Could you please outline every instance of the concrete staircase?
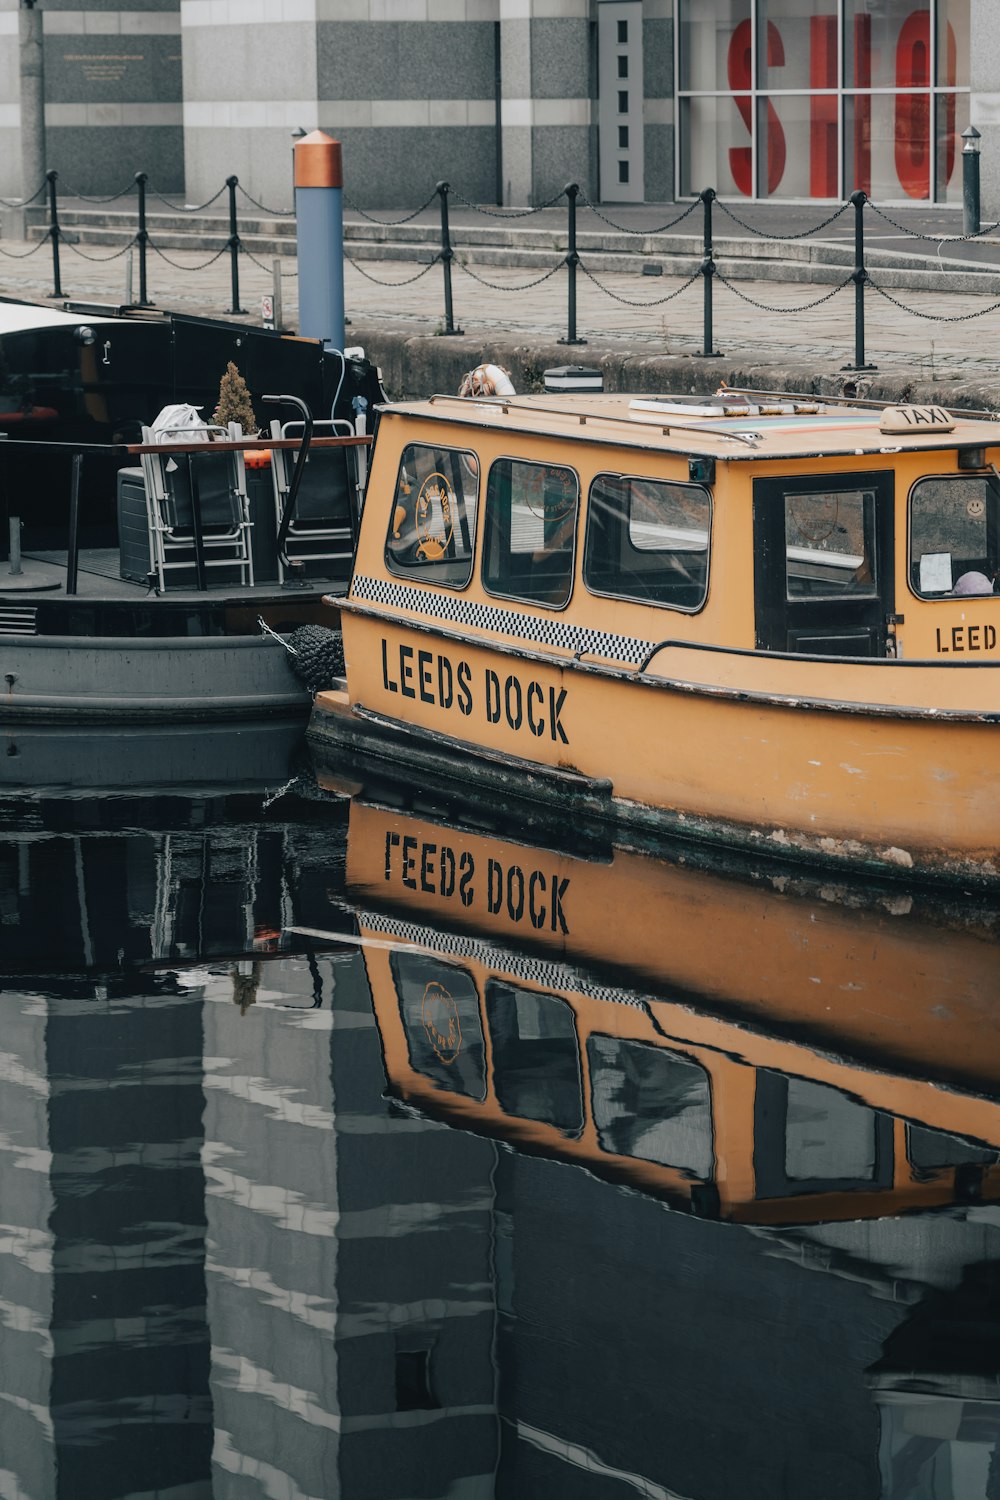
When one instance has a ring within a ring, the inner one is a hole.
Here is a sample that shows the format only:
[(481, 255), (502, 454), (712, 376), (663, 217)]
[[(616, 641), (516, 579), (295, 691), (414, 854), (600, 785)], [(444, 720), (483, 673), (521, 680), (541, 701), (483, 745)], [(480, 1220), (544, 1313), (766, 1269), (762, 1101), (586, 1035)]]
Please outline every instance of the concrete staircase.
[[(779, 242), (759, 235), (716, 233), (714, 253), (720, 274), (730, 279), (838, 285), (853, 271), (853, 239), (846, 214), (836, 228), (806, 239)], [(521, 222), (492, 218), (463, 222), (474, 217), (468, 210), (452, 214), (451, 240), (458, 259), (488, 275), (489, 268), (521, 268), (529, 279), (559, 262), (566, 253), (566, 210), (556, 207)], [(652, 235), (619, 232), (582, 210), (578, 221), (577, 248), (583, 264), (597, 274), (612, 272), (677, 279), (696, 275), (703, 259), (699, 212), (677, 229)], [(908, 249), (866, 248), (867, 267), (882, 286), (1000, 295), (1000, 242), (995, 257), (975, 262), (938, 254), (936, 245), (907, 240)], [(440, 250), (440, 229), (434, 205), (406, 224), (375, 224), (348, 211), (344, 219), (347, 255), (360, 262), (407, 261), (417, 264), (432, 261)], [(229, 239), (229, 215), (209, 212), (194, 214), (164, 210), (146, 214), (151, 244), (169, 253), (185, 249), (205, 255), (224, 249)], [(60, 205), (60, 227), (81, 244), (111, 250), (122, 247), (136, 231), (135, 208), (94, 208), (67, 200)], [(239, 213), (238, 228), (243, 245), (260, 260), (295, 256), (296, 221), (249, 211)], [(29, 236), (37, 239), (47, 231), (44, 212), (29, 210)], [(715, 223), (725, 231), (725, 221), (720, 213)]]

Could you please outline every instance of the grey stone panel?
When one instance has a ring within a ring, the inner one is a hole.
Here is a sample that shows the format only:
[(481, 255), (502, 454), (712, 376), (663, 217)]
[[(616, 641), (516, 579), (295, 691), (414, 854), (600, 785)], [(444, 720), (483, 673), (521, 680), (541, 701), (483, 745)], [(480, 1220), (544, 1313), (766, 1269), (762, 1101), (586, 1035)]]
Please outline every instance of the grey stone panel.
[(495, 191), (495, 132), (492, 127), (430, 128), (387, 128), (340, 132), (343, 149), (345, 190), (353, 202), (368, 208), (414, 207), (428, 196), (437, 181), (446, 179), (466, 197), (478, 202), (492, 203)]
[(532, 85), (531, 72), (530, 22), (525, 19), (514, 19), (501, 22), (501, 55), (502, 89), (505, 98), (531, 98)]
[(286, 129), (227, 129), (187, 127), (184, 132), (184, 144), (187, 199), (198, 202), (206, 200), (222, 186), (229, 175), (236, 174), (253, 196), (271, 208), (279, 210), (291, 209), (293, 198), (292, 136)]
[(188, 28), (183, 31), (183, 88), (186, 101), (312, 100), (315, 96), (315, 27), (312, 23), (291, 23)]
[(669, 202), (674, 200), (674, 126), (656, 124), (644, 126), (644, 173), (645, 199), (649, 202)]
[(576, 181), (588, 196), (593, 195), (597, 178), (594, 151), (595, 130), (586, 126), (567, 126), (563, 127), (535, 127), (532, 132), (533, 178), (533, 194), (536, 202), (545, 200), (555, 195), (569, 182)]
[(20, 96), (20, 65), (19, 46), (16, 37), (8, 37), (5, 44), (0, 47), (0, 103), (18, 103)]
[(49, 12), (60, 11), (100, 11), (104, 12), (125, 11), (148, 11), (180, 13), (180, 0), (123, 0), (93, 0), (44, 0), (44, 9)]
[(653, 18), (643, 20), (643, 85), (645, 98), (670, 98), (673, 92), (673, 23), (670, 19)]
[(972, 123), (981, 131), (981, 210), (984, 218), (996, 218), (1000, 213), (1000, 123), (987, 123), (977, 117), (976, 94), (996, 95), (1000, 90), (1000, 33), (996, 25), (996, 9), (994, 0), (972, 0), (970, 11), (970, 81), (972, 93)]
[(20, 152), (21, 145), (20, 131), (17, 127), (0, 128), (0, 195), (8, 198), (19, 197), (22, 190)]
[(588, 98), (590, 93), (591, 24), (585, 18), (535, 19), (530, 24), (531, 70), (531, 92), (533, 98)]
[(494, 98), (494, 25), (488, 22), (369, 22), (320, 22), (317, 28), (318, 97), (323, 100), (461, 98), (490, 99)]
[(138, 169), (148, 172), (151, 184), (164, 193), (184, 193), (183, 132), (180, 126), (125, 127), (48, 127), (46, 134), (48, 168), (59, 171), (61, 184), (66, 190), (89, 194), (118, 192)]
[(151, 35), (89, 35), (55, 34), (45, 38), (46, 103), (113, 103), (179, 102), (182, 97), (180, 37)]

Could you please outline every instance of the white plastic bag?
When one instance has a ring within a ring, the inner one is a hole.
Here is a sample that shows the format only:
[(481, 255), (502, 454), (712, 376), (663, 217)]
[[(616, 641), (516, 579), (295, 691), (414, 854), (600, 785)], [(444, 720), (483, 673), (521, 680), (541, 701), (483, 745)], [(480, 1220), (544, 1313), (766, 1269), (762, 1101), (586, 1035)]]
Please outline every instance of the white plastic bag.
[(184, 403), (165, 406), (154, 419), (151, 428), (154, 438), (159, 442), (175, 441), (180, 442), (209, 441), (209, 426), (200, 415), (202, 408)]
[[(176, 442), (190, 443), (210, 440), (210, 428), (200, 415), (202, 408), (186, 403), (165, 406), (154, 419), (151, 429), (154, 441), (163, 443)], [(176, 461), (170, 458), (165, 466), (167, 472), (173, 472), (177, 467)]]

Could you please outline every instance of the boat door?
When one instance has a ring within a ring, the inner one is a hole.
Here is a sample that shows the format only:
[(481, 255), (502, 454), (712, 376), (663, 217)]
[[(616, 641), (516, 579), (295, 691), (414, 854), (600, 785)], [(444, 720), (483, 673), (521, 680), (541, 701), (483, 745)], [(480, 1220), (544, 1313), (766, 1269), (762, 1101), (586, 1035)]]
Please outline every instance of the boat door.
[(755, 620), (757, 649), (840, 656), (886, 656), (894, 603), (893, 562), (893, 474), (881, 472), (778, 477), (753, 481)]

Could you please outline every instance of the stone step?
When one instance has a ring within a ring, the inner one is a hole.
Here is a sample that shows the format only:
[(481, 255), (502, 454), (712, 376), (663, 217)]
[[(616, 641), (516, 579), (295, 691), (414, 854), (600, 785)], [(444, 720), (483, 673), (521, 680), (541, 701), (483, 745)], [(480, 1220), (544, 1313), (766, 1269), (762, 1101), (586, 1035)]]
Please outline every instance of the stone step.
[[(830, 286), (845, 279), (853, 269), (852, 240), (819, 237), (782, 243), (759, 236), (722, 236), (715, 238), (714, 255), (722, 275), (733, 280), (762, 280)], [(596, 274), (617, 272), (648, 277), (651, 289), (656, 278), (692, 277), (702, 264), (703, 244), (700, 233), (624, 234), (610, 228), (578, 230), (577, 246), (582, 262)], [(524, 269), (529, 279), (559, 262), (565, 254), (566, 237), (561, 227), (522, 226), (492, 222), (484, 225), (454, 225), (451, 240), (457, 256), (456, 277), (463, 279), (462, 266)], [(1000, 289), (1000, 263), (975, 263), (872, 246), (866, 249), (866, 264), (877, 281), (886, 287), (955, 290), (958, 282), (966, 292), (996, 295)], [(344, 227), (346, 251), (355, 261), (427, 263), (439, 254), (440, 234), (436, 222), (381, 226), (348, 217)], [(228, 216), (151, 213), (146, 217), (151, 244), (167, 252), (187, 250), (206, 256), (225, 249), (229, 238)], [(68, 207), (59, 213), (62, 228), (82, 245), (120, 249), (136, 231), (133, 211)], [(295, 256), (295, 220), (246, 216), (238, 220), (239, 235), (247, 250), (261, 260)], [(36, 214), (28, 235), (36, 240), (46, 233), (44, 214)]]

